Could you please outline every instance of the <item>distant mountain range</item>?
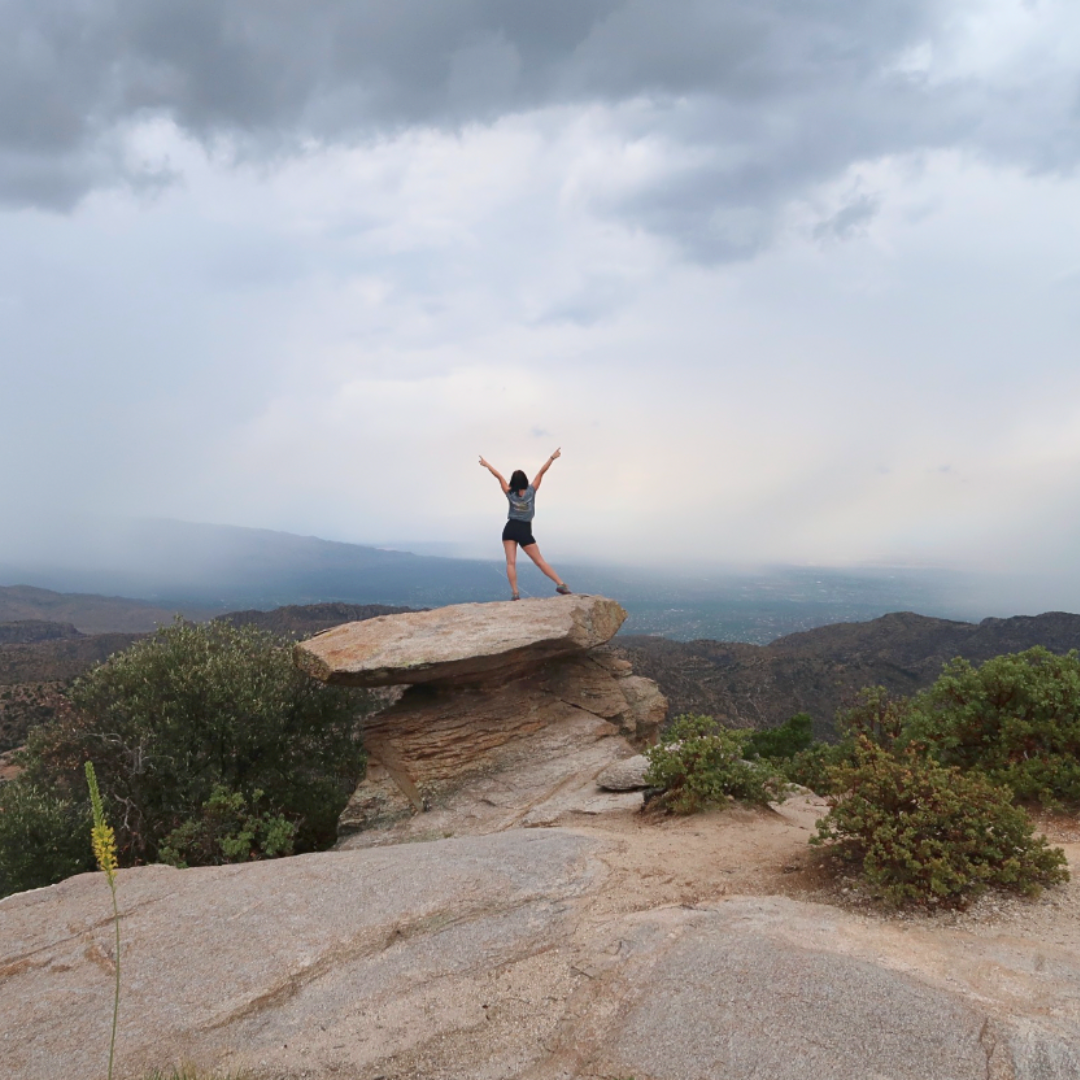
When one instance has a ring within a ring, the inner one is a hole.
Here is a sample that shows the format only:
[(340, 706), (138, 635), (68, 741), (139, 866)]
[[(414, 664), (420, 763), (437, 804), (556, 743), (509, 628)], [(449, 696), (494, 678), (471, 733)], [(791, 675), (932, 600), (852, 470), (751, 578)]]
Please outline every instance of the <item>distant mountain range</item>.
[(262, 609), (330, 601), (424, 606), (503, 598), (509, 589), (499, 562), (440, 558), (266, 530), (162, 520), (145, 520), (87, 530), (84, 540), (73, 530), (62, 549), (53, 549), (47, 560), (0, 558), (0, 583), (27, 584), (62, 592), (135, 597), (170, 610), (192, 606), (220, 612), (242, 608)]
[(228, 613), (217, 617), (217, 621), (227, 622), (234, 626), (253, 626), (282, 636), (303, 639), (335, 626), (350, 622), (361, 621), (387, 615), (399, 614), (417, 610), (412, 608), (381, 605), (358, 605), (339, 603), (325, 603), (305, 606), (290, 605), (269, 611), (251, 610)]
[[(65, 594), (33, 586), (20, 585), (16, 586), (0, 586), (0, 624), (44, 622), (50, 626), (49, 635), (60, 636), (57, 625), (65, 624), (83, 634), (93, 634), (117, 632), (132, 633), (146, 632), (171, 622), (177, 612), (196, 621), (208, 619), (219, 612), (189, 605), (165, 608), (143, 600), (79, 593)], [(24, 626), (22, 633), (29, 635), (31, 640), (43, 640), (35, 636), (32, 626)], [(15, 634), (17, 629), (9, 627), (6, 633)]]
[(933, 683), (945, 662), (960, 656), (974, 663), (1041, 645), (1058, 654), (1080, 648), (1080, 615), (1056, 612), (1033, 616), (987, 619), (977, 624), (938, 619), (902, 611), (865, 622), (830, 625), (782, 637), (766, 646), (708, 640), (682, 642), (653, 637), (630, 636), (617, 638), (615, 642), (638, 674), (654, 679), (669, 699), (670, 715), (690, 712), (718, 716), (734, 727), (773, 727), (801, 711), (811, 715), (818, 738), (831, 737), (836, 710), (850, 701), (857, 690), (868, 685), (882, 685), (894, 693), (909, 695)]
[[(156, 520), (115, 525), (69, 523), (36, 544), (0, 546), (0, 585), (33, 587), (68, 594), (64, 599), (6, 588), (0, 601), (0, 621), (35, 618), (72, 623), (85, 632), (146, 630), (169, 619), (177, 610), (196, 620), (239, 609), (262, 610), (327, 603), (421, 607), (505, 599), (509, 591), (496, 540), (492, 560), (446, 558), (257, 529)], [(764, 644), (790, 632), (843, 621), (867, 620), (894, 610), (916, 610), (942, 618), (973, 619), (1026, 609), (1020, 604), (993, 605), (982, 585), (970, 577), (945, 571), (776, 567), (746, 573), (694, 567), (663, 570), (568, 563), (547, 551), (574, 590), (616, 597), (631, 614), (623, 632), (682, 639), (707, 638)], [(518, 562), (523, 594), (549, 596), (553, 587), (524, 557)]]

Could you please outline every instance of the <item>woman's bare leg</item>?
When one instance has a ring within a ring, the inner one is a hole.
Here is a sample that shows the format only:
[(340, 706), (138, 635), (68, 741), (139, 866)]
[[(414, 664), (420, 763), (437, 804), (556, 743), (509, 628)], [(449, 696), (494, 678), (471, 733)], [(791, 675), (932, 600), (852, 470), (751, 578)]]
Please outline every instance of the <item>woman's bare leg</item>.
[(513, 595), (518, 595), (518, 587), (516, 567), (517, 542), (510, 540), (503, 541), (506, 558), (506, 572)]
[(561, 586), (565, 584), (553, 568), (548, 564), (539, 551), (538, 545), (536, 543), (523, 547), (525, 552), (543, 574), (555, 582), (557, 586)]

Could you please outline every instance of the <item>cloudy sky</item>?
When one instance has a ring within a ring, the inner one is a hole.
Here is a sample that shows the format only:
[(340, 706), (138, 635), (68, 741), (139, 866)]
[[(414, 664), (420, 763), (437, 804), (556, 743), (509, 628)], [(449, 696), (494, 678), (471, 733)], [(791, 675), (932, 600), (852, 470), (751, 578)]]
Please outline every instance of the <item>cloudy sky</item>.
[(644, 562), (772, 561), (1074, 571), (1080, 526), (1080, 6), (1072, 0), (664, 0), (0, 0), (0, 482), (8, 520), (44, 521), (57, 510), (260, 526), (359, 542), (425, 540), (497, 556), (504, 503), (476, 457), (532, 472), (557, 445), (564, 448), (540, 495), (537, 533), (547, 554)]

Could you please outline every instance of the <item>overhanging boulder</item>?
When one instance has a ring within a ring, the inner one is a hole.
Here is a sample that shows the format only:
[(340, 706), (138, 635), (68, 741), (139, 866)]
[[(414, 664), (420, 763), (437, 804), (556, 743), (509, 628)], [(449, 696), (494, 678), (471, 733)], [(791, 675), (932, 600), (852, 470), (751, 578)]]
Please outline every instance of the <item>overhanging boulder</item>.
[(603, 647), (627, 617), (619, 603), (603, 597), (578, 595), (540, 600), (450, 606), (432, 611), (382, 617), (329, 630), (295, 647), (298, 667), (326, 682), (367, 687), (406, 686), (398, 701), (364, 720), (363, 737), (369, 760), (367, 772), (339, 820), (339, 835), (349, 847), (410, 838), (436, 830), (440, 836), (495, 831), (517, 824), (549, 824), (578, 801), (596, 801), (595, 776), (614, 761), (631, 756), (654, 741), (666, 713), (666, 701), (652, 681), (634, 676), (629, 664)]
[(335, 627), (295, 646), (295, 660), (299, 668), (324, 682), (362, 687), (378, 687), (446, 682), (473, 682), (530, 670), (555, 657), (579, 653), (605, 643), (613, 637), (626, 618), (626, 612), (616, 601), (600, 596), (575, 595), (510, 602), (454, 605), (429, 611), (380, 617)]

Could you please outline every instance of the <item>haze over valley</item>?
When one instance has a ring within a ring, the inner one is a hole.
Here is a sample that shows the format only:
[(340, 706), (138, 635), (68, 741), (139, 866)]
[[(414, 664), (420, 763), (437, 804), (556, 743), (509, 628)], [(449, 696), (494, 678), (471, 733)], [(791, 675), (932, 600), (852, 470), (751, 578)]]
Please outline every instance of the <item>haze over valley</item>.
[[(119, 523), (91, 519), (74, 521), (37, 544), (0, 548), (0, 586), (34, 586), (56, 592), (130, 598), (130, 610), (99, 605), (84, 625), (57, 601), (32, 616), (19, 616), (15, 607), (7, 617), (54, 617), (89, 630), (145, 630), (179, 612), (197, 619), (228, 611), (333, 602), (424, 607), (505, 599), (509, 593), (502, 560), (450, 558), (263, 530), (162, 520)], [(833, 623), (866, 620), (897, 610), (968, 621), (1070, 608), (1068, 591), (986, 575), (916, 568), (775, 566), (758, 568), (629, 566), (559, 560), (560, 570), (575, 590), (618, 598), (631, 614), (623, 633), (659, 635), (677, 640), (707, 638), (764, 644), (787, 633)], [(549, 595), (550, 584), (522, 557), (519, 563), (523, 595)]]

